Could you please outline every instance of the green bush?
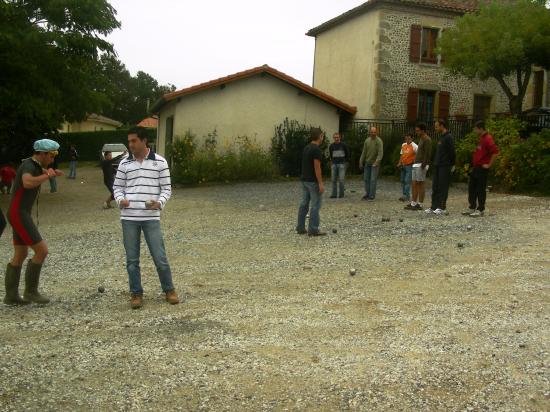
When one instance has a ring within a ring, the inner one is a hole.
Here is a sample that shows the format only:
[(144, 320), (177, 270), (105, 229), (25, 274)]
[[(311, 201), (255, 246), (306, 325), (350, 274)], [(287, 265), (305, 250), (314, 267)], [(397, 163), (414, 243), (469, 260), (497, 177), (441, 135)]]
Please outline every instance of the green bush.
[[(61, 133), (53, 138), (61, 145), (60, 154), (60, 161), (69, 161), (69, 146), (74, 143), (79, 155), (79, 160), (86, 161), (99, 161), (100, 157), (100, 151), (104, 144), (111, 143), (122, 143), (128, 146), (128, 129), (120, 129), (118, 130), (83, 132)], [(147, 129), (149, 136), (148, 142), (153, 143), (156, 141), (156, 129)]]
[[(279, 170), (282, 175), (296, 176), (300, 176), (303, 150), (309, 142), (310, 132), (311, 126), (307, 126), (295, 120), (289, 120), (287, 117), (281, 124), (275, 127), (275, 134), (272, 139), (271, 154)], [(327, 174), (330, 170), (329, 159), (327, 154), (328, 146), (326, 136), (320, 147), (323, 154), (322, 163), (323, 174)]]
[(189, 130), (184, 136), (175, 138), (169, 152), (172, 159), (172, 174), (174, 182), (182, 184), (198, 184), (210, 182), (256, 181), (273, 179), (277, 174), (270, 154), (246, 137), (239, 137), (221, 153), (217, 149), (217, 135), (216, 130), (207, 136), (202, 146), (197, 148), (194, 135)]
[(524, 141), (519, 141), (506, 147), (502, 151), (495, 174), (504, 188), (518, 192), (536, 192), (546, 194), (550, 194), (550, 130), (545, 129), (539, 134), (534, 134)]

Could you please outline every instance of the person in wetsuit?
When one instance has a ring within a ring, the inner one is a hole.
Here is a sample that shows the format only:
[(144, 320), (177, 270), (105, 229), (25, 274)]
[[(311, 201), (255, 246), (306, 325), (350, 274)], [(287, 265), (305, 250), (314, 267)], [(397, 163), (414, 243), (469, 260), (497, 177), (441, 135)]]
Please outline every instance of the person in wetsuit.
[[(38, 292), (38, 288), (41, 269), (48, 252), (47, 244), (42, 238), (32, 218), (31, 214), (33, 205), (39, 193), (41, 184), (47, 181), (52, 177), (64, 175), (60, 170), (46, 169), (58, 153), (59, 143), (49, 139), (43, 139), (35, 142), (33, 156), (22, 161), (13, 184), (10, 202), (7, 214), (7, 218), (13, 229), (13, 236), (14, 254), (6, 269), (5, 282), (6, 293), (4, 303), (10, 305), (24, 305), (32, 302), (40, 304), (48, 303), (49, 299)], [(25, 273), (25, 290), (22, 298), (19, 294), (19, 282), (23, 264), (28, 255), (29, 246), (34, 252), (34, 256), (28, 261)]]

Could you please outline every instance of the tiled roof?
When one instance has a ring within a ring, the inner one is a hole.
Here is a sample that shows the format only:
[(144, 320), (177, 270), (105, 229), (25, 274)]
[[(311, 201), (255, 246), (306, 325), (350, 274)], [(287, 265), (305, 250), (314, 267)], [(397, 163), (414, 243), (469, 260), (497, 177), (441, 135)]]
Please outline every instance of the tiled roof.
[(386, 4), (415, 6), (421, 8), (436, 9), (450, 12), (454, 14), (462, 14), (473, 11), (477, 8), (479, 0), (370, 0), (312, 29), (305, 34), (311, 36), (315, 36), (352, 18), (365, 13), (373, 9), (379, 5)]
[(146, 128), (157, 128), (158, 126), (158, 117), (154, 116), (153, 117), (149, 117), (144, 119), (136, 125), (138, 126)]
[(252, 69), (240, 72), (204, 83), (199, 84), (191, 87), (170, 93), (165, 95), (153, 105), (150, 112), (156, 113), (168, 102), (178, 98), (200, 92), (205, 90), (259, 74), (266, 73), (287, 83), (334, 106), (339, 108), (348, 113), (355, 114), (357, 110), (356, 107), (347, 104), (327, 94), (285, 74), (267, 65), (263, 65)]
[(116, 127), (120, 127), (123, 123), (120, 122), (99, 114), (92, 113), (87, 116), (87, 120), (91, 120), (109, 125)]

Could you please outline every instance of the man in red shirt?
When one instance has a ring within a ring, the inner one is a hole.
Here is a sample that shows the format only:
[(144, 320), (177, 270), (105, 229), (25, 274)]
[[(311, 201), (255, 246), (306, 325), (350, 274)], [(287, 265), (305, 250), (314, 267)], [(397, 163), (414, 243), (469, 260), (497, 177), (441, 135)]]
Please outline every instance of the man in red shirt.
[(472, 162), (472, 170), (469, 182), (469, 209), (462, 214), (474, 217), (478, 217), (483, 216), (485, 208), (487, 181), (489, 170), (493, 164), (499, 153), (499, 149), (495, 143), (493, 137), (487, 132), (484, 121), (478, 121), (475, 125), (474, 132), (478, 134), (480, 138), (477, 148), (473, 155)]
[(10, 165), (4, 165), (0, 170), (0, 189), (3, 194), (8, 194), (10, 190), (12, 183), (16, 176), (16, 170)]

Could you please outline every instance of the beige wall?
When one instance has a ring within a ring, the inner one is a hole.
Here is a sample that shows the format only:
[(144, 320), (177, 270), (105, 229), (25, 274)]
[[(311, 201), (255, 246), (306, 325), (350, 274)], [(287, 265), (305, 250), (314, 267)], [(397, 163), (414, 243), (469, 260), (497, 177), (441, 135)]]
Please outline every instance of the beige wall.
[(337, 108), (292, 86), (285, 82), (266, 74), (258, 75), (229, 83), (224, 88), (216, 87), (191, 95), (182, 97), (180, 101), (168, 104), (162, 108), (159, 114), (159, 140), (157, 149), (161, 156), (165, 154), (166, 119), (174, 114), (174, 138), (181, 137), (190, 129), (200, 144), (208, 134), (216, 130), (218, 137), (218, 147), (222, 149), (240, 136), (247, 136), (266, 149), (270, 147), (275, 127), (284, 121), (286, 117), (308, 125), (319, 126), (331, 134), (339, 129), (339, 116)]
[[(523, 108), (525, 110), (533, 108), (535, 87), (534, 82), (534, 72), (530, 79), (524, 101)], [(548, 75), (549, 71), (545, 71), (544, 74), (543, 93), (542, 106), (548, 106), (548, 91), (549, 89), (548, 85), (549, 81)], [(534, 71), (540, 71), (540, 68), (534, 68)]]
[(87, 120), (82, 122), (76, 123), (70, 123), (65, 122), (59, 132), (65, 133), (70, 132), (85, 132), (105, 130), (116, 130), (118, 127), (110, 125), (97, 121), (91, 120)]
[(316, 39), (314, 75), (314, 87), (353, 106), (358, 106), (357, 118), (374, 118), (374, 108), (376, 95), (375, 66), (377, 62), (376, 44), (378, 43), (379, 11), (374, 11), (361, 15), (318, 35)]

